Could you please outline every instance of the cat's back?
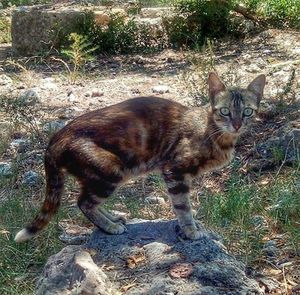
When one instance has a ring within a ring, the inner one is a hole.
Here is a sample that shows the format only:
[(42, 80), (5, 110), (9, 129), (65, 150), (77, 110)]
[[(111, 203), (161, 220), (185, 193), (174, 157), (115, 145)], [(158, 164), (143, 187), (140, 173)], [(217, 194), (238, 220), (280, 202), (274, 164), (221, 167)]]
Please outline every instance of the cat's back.
[(157, 97), (139, 97), (130, 99), (117, 104), (83, 114), (72, 121), (52, 137), (49, 146), (55, 145), (62, 146), (81, 138), (89, 138), (98, 143), (103, 142), (111, 142), (130, 141), (133, 145), (135, 140), (137, 145), (143, 138), (149, 142), (162, 140), (165, 137), (172, 136), (171, 134), (181, 120), (183, 115), (188, 108), (174, 101)]

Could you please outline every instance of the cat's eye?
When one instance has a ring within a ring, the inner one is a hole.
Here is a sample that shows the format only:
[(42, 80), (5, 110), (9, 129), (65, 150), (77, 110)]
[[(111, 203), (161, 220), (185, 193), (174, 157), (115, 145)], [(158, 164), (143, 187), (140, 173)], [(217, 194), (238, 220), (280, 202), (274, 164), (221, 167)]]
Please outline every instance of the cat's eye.
[(253, 109), (251, 108), (245, 108), (243, 112), (243, 115), (247, 117), (248, 117), (252, 116), (253, 112)]
[(220, 108), (220, 114), (224, 116), (229, 116), (230, 115), (230, 111), (229, 108), (225, 107), (221, 107), (223, 108)]

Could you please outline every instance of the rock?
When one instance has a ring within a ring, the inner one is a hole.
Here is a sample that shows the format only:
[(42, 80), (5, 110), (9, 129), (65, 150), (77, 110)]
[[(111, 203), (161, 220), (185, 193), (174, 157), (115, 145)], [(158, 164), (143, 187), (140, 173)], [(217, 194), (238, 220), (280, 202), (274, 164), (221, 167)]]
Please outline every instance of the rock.
[(164, 199), (164, 198), (153, 195), (151, 195), (145, 198), (145, 202), (148, 204), (157, 204), (161, 205), (166, 203)]
[(166, 15), (170, 15), (169, 16), (173, 13), (174, 15), (174, 11), (172, 7), (164, 7), (152, 8), (148, 7), (150, 8), (142, 8), (140, 14), (143, 18), (154, 18), (165, 17)]
[(46, 77), (48, 78), (44, 78), (41, 82), (41, 89), (48, 90), (57, 90), (58, 88), (57, 84), (55, 83), (55, 79), (51, 77)]
[(64, 7), (53, 9), (53, 7), (33, 6), (26, 6), (18, 7), (12, 12), (12, 49), (14, 54), (26, 56), (37, 54), (41, 54), (41, 52), (49, 51), (54, 48), (58, 50), (72, 32), (76, 32), (80, 33), (78, 28), (82, 27), (85, 23), (87, 11), (82, 10), (71, 7)]
[(68, 101), (71, 102), (76, 102), (77, 100), (77, 99), (73, 92), (70, 92), (68, 95)]
[(39, 174), (38, 173), (31, 170), (24, 173), (22, 183), (29, 186), (37, 186), (40, 182), (41, 178)]
[(25, 152), (27, 147), (29, 146), (29, 141), (25, 139), (20, 138), (18, 139), (14, 139), (10, 144), (10, 149), (15, 151), (19, 153)]
[(251, 64), (246, 67), (246, 71), (252, 73), (257, 73), (261, 71), (261, 69), (258, 65), (254, 64)]
[(284, 129), (279, 130), (277, 136), (271, 137), (265, 142), (258, 145), (256, 149), (259, 154), (262, 158), (266, 159), (270, 162), (274, 162), (275, 163), (280, 164), (284, 161), (285, 164), (293, 163), (298, 161), (298, 156), (300, 148), (300, 129), (295, 128), (290, 130), (282, 130)]
[(7, 177), (12, 175), (13, 173), (12, 168), (12, 164), (7, 162), (0, 162), (0, 177)]
[(155, 86), (152, 88), (152, 92), (155, 93), (161, 94), (168, 93), (169, 93), (169, 87), (165, 85), (158, 85), (156, 86)]
[(267, 228), (267, 221), (265, 217), (261, 215), (254, 215), (251, 219), (251, 221), (256, 228)]
[(18, 103), (23, 106), (32, 106), (36, 105), (39, 101), (39, 97), (37, 93), (34, 89), (28, 89), (26, 90), (20, 94), (17, 100)]
[[(127, 295), (155, 295), (162, 294), (193, 295), (199, 294), (218, 295), (265, 294), (256, 281), (246, 276), (243, 264), (227, 253), (224, 245), (208, 236), (196, 241), (180, 241), (174, 232), (178, 224), (176, 220), (142, 220), (134, 219), (127, 226), (128, 231), (121, 235), (110, 235), (96, 229), (85, 246), (68, 246), (57, 254), (50, 257), (40, 278), (37, 285), (37, 295), (73, 294), (76, 289), (76, 294), (103, 294), (112, 295), (121, 293)], [(182, 266), (189, 265), (188, 275), (184, 274), (184, 279), (179, 276), (169, 275)], [(134, 278), (134, 284), (129, 289), (124, 289), (124, 278)], [(93, 261), (89, 253), (96, 253)]]
[(11, 86), (13, 82), (11, 78), (8, 76), (4, 74), (1, 74), (0, 77), (0, 86)]
[(265, 254), (266, 255), (270, 257), (275, 257), (279, 252), (279, 250), (276, 244), (276, 241), (272, 240), (270, 240), (266, 242), (262, 250)]
[[(174, 230), (177, 226), (177, 221), (152, 220), (154, 221), (142, 220), (134, 220), (127, 224), (127, 232), (121, 235), (109, 235), (99, 230), (95, 231), (87, 245), (98, 252), (96, 263), (100, 267), (104, 264), (119, 266), (118, 272), (107, 272), (107, 275), (117, 278), (122, 276), (129, 277), (134, 277), (136, 285), (124, 293), (127, 295), (138, 295), (175, 294), (182, 295), (209, 294), (213, 295), (220, 294), (228, 294), (225, 290), (230, 290), (230, 294), (238, 295), (243, 294), (263, 294), (257, 282), (247, 277), (244, 271), (244, 265), (228, 254), (224, 246), (218, 241), (214, 240), (210, 237), (205, 237), (197, 241), (189, 241), (181, 242), (177, 237)], [(193, 265), (193, 271), (189, 278), (184, 279), (173, 279), (169, 277), (168, 272), (176, 263), (187, 263)], [(136, 256), (139, 253), (144, 253), (145, 258), (143, 263), (137, 265), (137, 269), (128, 269), (124, 268), (124, 259), (129, 256)], [(122, 287), (123, 281), (114, 283), (121, 285)], [(135, 276), (138, 271), (139, 276)]]
[(62, 228), (63, 232), (59, 237), (60, 240), (65, 243), (69, 245), (78, 245), (82, 244), (87, 241), (88, 237), (92, 232), (92, 230), (88, 228), (79, 226), (75, 224), (65, 224), (61, 222), (59, 223), (60, 227)]
[(64, 127), (66, 125), (66, 121), (60, 120), (56, 120), (54, 121), (48, 122), (44, 124), (43, 128), (42, 128), (44, 132), (51, 133), (53, 133)]
[(90, 95), (92, 98), (96, 97), (100, 97), (104, 95), (104, 92), (100, 90), (95, 89), (93, 90), (92, 91)]
[(39, 295), (67, 295), (71, 294), (92, 295), (111, 295), (116, 294), (109, 291), (113, 288), (112, 287), (104, 272), (94, 263), (90, 254), (79, 246), (67, 246), (57, 254), (50, 257), (46, 265), (42, 276), (37, 283), (36, 294)]

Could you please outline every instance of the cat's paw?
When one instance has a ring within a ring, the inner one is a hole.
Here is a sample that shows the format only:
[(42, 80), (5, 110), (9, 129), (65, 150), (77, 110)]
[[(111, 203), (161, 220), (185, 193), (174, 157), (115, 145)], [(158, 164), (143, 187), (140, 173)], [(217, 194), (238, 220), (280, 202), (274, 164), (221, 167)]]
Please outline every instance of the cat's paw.
[(183, 226), (183, 227), (179, 229), (178, 233), (180, 237), (184, 239), (197, 240), (209, 236), (202, 226), (199, 226), (189, 225), (187, 226)]
[(192, 240), (196, 240), (206, 237), (208, 237), (207, 233), (205, 231), (201, 231), (196, 229), (185, 229), (184, 232), (185, 237), (188, 239)]
[(119, 223), (114, 223), (112, 224), (111, 224), (106, 228), (105, 229), (106, 232), (112, 234), (122, 234), (127, 231), (126, 227), (123, 224)]

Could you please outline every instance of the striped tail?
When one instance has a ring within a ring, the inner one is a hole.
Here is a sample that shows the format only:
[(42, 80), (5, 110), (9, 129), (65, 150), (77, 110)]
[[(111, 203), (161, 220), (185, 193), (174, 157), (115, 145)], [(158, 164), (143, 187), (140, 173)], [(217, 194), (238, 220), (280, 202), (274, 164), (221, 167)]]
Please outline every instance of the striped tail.
[(46, 196), (43, 204), (41, 209), (39, 213), (33, 221), (23, 229), (16, 234), (15, 239), (16, 242), (24, 242), (32, 238), (38, 233), (49, 223), (51, 218), (57, 211), (60, 205), (61, 196), (63, 192), (64, 182), (64, 175), (62, 171), (57, 166), (54, 160), (49, 152), (46, 152), (45, 161), (46, 183)]

